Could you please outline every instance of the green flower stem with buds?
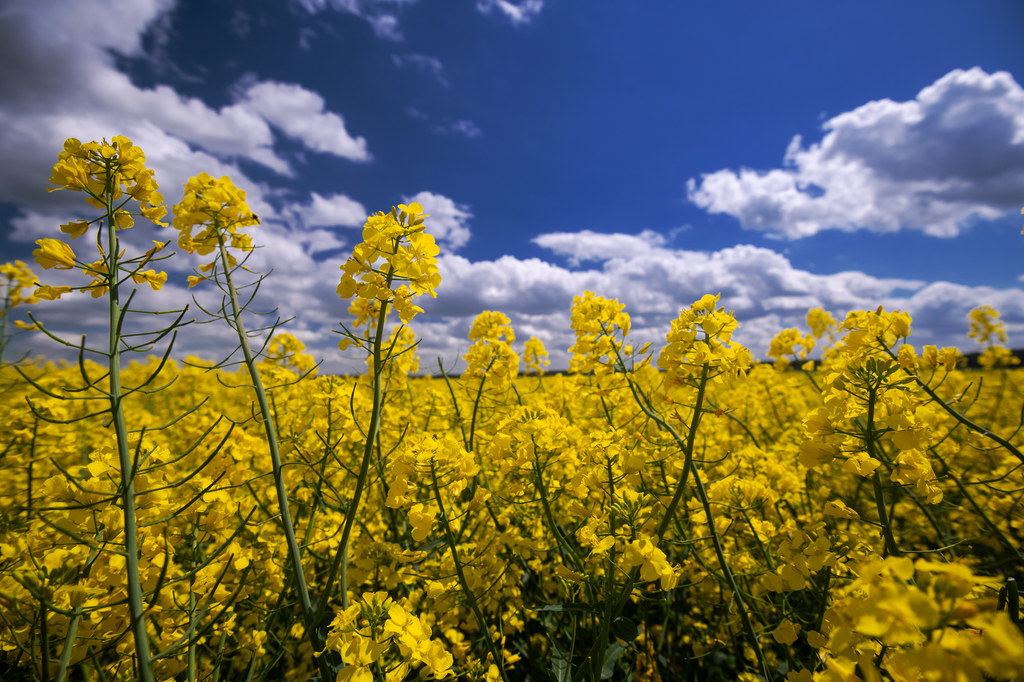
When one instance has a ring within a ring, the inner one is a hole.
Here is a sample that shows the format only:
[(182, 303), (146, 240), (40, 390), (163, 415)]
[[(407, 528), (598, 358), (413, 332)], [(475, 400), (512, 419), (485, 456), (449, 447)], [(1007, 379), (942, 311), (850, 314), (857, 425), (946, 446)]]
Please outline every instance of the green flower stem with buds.
[[(323, 650), (324, 643), (319, 635), (303, 567), (300, 548), (295, 535), (284, 478), (275, 422), (267, 397), (243, 321), (236, 287), (231, 275), (232, 269), (229, 263), (227, 249), (222, 231), (217, 230), (219, 256), (231, 307), (229, 322), (236, 332), (257, 400), (268, 446), (281, 520), (291, 561), (307, 636), (315, 651)], [(317, 658), (322, 674), (328, 677), (330, 672), (325, 659)]]
[[(356, 483), (356, 487), (346, 513), (339, 549), (332, 562), (325, 587), (317, 607), (316, 618), (318, 622), (327, 611), (334, 583), (340, 571), (342, 608), (348, 608), (347, 566), (349, 541), (369, 471), (377, 438), (383, 407), (382, 375), (384, 370), (385, 360), (382, 356), (382, 349), (388, 306), (388, 301), (381, 301), (377, 317), (375, 333), (371, 350), (373, 361), (373, 372), (372, 381), (373, 399), (370, 420), (365, 433), (364, 450)], [(389, 267), (385, 280), (387, 289), (391, 287), (394, 275), (393, 267)]]
[(116, 232), (114, 193), (117, 174), (112, 170), (113, 162), (108, 159), (107, 183), (103, 196), (106, 214), (107, 248), (106, 260), (109, 309), (109, 333), (108, 358), (110, 410), (116, 436), (121, 482), (121, 497), (123, 513), (129, 613), (135, 644), (139, 678), (144, 682), (154, 682), (139, 567), (138, 533), (135, 502), (136, 494), (134, 482), (135, 464), (132, 459), (127, 428), (123, 411), (120, 360), (121, 327), (125, 310), (120, 306), (118, 257), (119, 242)]
[[(970, 430), (1000, 445), (1024, 464), (1024, 453), (1008, 441), (994, 433), (985, 427), (976, 423), (960, 412), (954, 409), (951, 404), (941, 399), (929, 385), (918, 376), (916, 372), (904, 368), (904, 372), (940, 407), (951, 416)], [(891, 358), (897, 359), (897, 354), (883, 342), (881, 347)], [(1024, 415), (1024, 406), (1022, 406), (1022, 415)]]

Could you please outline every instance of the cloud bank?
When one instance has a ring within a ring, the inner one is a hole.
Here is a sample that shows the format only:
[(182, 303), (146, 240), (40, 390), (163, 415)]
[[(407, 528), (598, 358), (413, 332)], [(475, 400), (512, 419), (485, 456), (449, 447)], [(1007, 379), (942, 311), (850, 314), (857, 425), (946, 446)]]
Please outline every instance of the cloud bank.
[(722, 169), (687, 182), (689, 200), (710, 212), (735, 216), (743, 227), (790, 239), (807, 237), (825, 230), (892, 232), (903, 229), (917, 230), (936, 237), (954, 237), (970, 227), (973, 220), (993, 220), (1019, 207), (1024, 191), (1024, 90), (1006, 71), (989, 74), (979, 68), (952, 71), (920, 91), (914, 100), (899, 102), (886, 99), (871, 102), (825, 121), (822, 140), (805, 147), (800, 135), (793, 138), (785, 154), (784, 167), (766, 171)]

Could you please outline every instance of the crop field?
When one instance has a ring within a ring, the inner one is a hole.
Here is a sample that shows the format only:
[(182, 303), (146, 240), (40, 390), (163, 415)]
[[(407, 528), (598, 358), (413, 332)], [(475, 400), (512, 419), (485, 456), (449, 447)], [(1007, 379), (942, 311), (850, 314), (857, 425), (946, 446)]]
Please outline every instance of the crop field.
[[(147, 317), (151, 335), (125, 334), (132, 286), (161, 288), (167, 275), (155, 268), (174, 246), (161, 242), (145, 253), (124, 253), (117, 235), (139, 217), (160, 222), (167, 213), (141, 150), (117, 136), (110, 142), (67, 142), (50, 178), (55, 188), (81, 192), (99, 217), (62, 226), (64, 238), (40, 239), (34, 272), (21, 262), (2, 266), (3, 344), (53, 297), (90, 295), (109, 301), (110, 334), (74, 363), (4, 358), (0, 385), (0, 677), (15, 680), (558, 680), (754, 680), (831, 681), (1024, 679), (1024, 640), (1017, 584), (1024, 574), (1024, 379), (1008, 349), (997, 311), (982, 306), (965, 321), (964, 335), (985, 345), (980, 369), (965, 369), (957, 348), (914, 347), (910, 315), (878, 308), (836, 319), (824, 310), (809, 310), (806, 331), (780, 329), (763, 364), (731, 337), (739, 322), (712, 293), (682, 308), (659, 349), (632, 346), (628, 310), (595, 292), (580, 292), (572, 305), (572, 364), (567, 374), (545, 374), (547, 353), (538, 339), (519, 340), (502, 312), (485, 310), (475, 319), (461, 376), (421, 376), (413, 320), (441, 280), (429, 218), (417, 203), (372, 215), (340, 275), (337, 294), (351, 303), (340, 346), (365, 350), (367, 371), (358, 378), (322, 375), (298, 338), (246, 329), (241, 284), (262, 276), (243, 268), (259, 223), (230, 179), (197, 175), (172, 213), (178, 250), (210, 258), (189, 284), (221, 288), (223, 305), (209, 314), (237, 334), (238, 363), (220, 365), (162, 354), (184, 321), (174, 313)], [(81, 287), (45, 285), (50, 268), (82, 271)]]

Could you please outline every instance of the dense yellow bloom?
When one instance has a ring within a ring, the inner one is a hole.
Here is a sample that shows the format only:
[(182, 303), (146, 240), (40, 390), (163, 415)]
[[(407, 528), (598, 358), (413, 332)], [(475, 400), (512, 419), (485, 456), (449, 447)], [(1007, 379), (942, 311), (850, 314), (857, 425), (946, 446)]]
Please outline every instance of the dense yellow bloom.
[(571, 312), (571, 325), (576, 334), (576, 342), (568, 349), (571, 354), (570, 372), (594, 372), (600, 374), (608, 373), (626, 355), (630, 354), (631, 350), (625, 343), (625, 338), (629, 333), (631, 325), (629, 316), (624, 310), (625, 305), (617, 300), (596, 296), (592, 291), (586, 291), (583, 295), (574, 297)]
[[(422, 231), (422, 207), (411, 205), (371, 217), (338, 286), (364, 335), (349, 339), (376, 352), (360, 376), (316, 376), (302, 342), (287, 333), (268, 338), (260, 365), (280, 444), (281, 466), (266, 460), (267, 425), (253, 408), (250, 373), (194, 358), (124, 363), (122, 403), (139, 428), (126, 436), (134, 456), (141, 584), (158, 679), (272, 677), (311, 679), (331, 666), (330, 679), (399, 682), (412, 678), (486, 680), (579, 676), (645, 680), (713, 677), (799, 681), (1024, 678), (1024, 643), (1011, 611), (1024, 527), (1020, 378), (1015, 371), (958, 369), (958, 349), (910, 346), (911, 316), (881, 309), (847, 314), (841, 327), (822, 309), (807, 312), (808, 333), (784, 329), (768, 349), (775, 358), (801, 358), (814, 346), (824, 353), (818, 370), (778, 373), (732, 340), (739, 323), (713, 293), (699, 298), (671, 324), (657, 369), (627, 344), (631, 323), (622, 303), (586, 292), (573, 301), (573, 375), (519, 378), (511, 320), (499, 311), (484, 311), (473, 323), (462, 376), (410, 377), (419, 368), (413, 331), (380, 315), (393, 306), (406, 322), (417, 310), (413, 299), (437, 286), (436, 245)], [(54, 677), (66, 652), (70, 677), (127, 680), (137, 675), (124, 590), (129, 557), (119, 458), (109, 434), (110, 414), (93, 414), (90, 401), (110, 399), (104, 389), (80, 385), (107, 372), (86, 357), (73, 364), (21, 362), (18, 373), (5, 373), (0, 408), (6, 417), (0, 449), (0, 648)], [(252, 244), (237, 228), (255, 221), (234, 186), (200, 175), (177, 221), (185, 247), (199, 254), (223, 245), (245, 252)], [(69, 263), (85, 272), (95, 295), (127, 279), (159, 288), (165, 279), (149, 267), (164, 245), (158, 242), (141, 257), (117, 263), (118, 253), (90, 262), (50, 244), (51, 267)], [(279, 483), (287, 498), (314, 613), (300, 611), (284, 514), (271, 503)], [(93, 172), (71, 143), (53, 177), (62, 187), (95, 190)], [(18, 264), (0, 271), (8, 295), (35, 282)], [(532, 338), (523, 349), (527, 368), (538, 372), (547, 352)], [(996, 313), (982, 310), (977, 333), (998, 341)], [(56, 298), (73, 288), (42, 286), (38, 298)], [(207, 262), (190, 281), (217, 277), (216, 265)], [(343, 557), (333, 592), (317, 582), (338, 567)], [(88, 231), (87, 221), (62, 226), (72, 238)], [(125, 229), (134, 214), (116, 215), (113, 228)], [(118, 160), (138, 155), (118, 141)], [(1005, 348), (987, 348), (997, 369)]]
[(522, 359), (527, 370), (539, 375), (544, 373), (544, 367), (550, 365), (549, 355), (542, 341), (534, 336), (526, 340)]
[(466, 363), (465, 377), (490, 377), (497, 380), (496, 388), (506, 387), (518, 375), (519, 357), (510, 345), (516, 338), (510, 319), (502, 313), (493, 311), (483, 311), (476, 317), (468, 336), (473, 342), (463, 358)]
[(222, 240), (229, 246), (244, 251), (250, 251), (252, 246), (249, 236), (236, 231), (247, 227), (259, 225), (259, 217), (251, 211), (246, 201), (246, 193), (235, 186), (229, 177), (214, 178), (205, 173), (189, 178), (185, 185), (182, 200), (173, 207), (174, 218), (171, 225), (179, 231), (178, 247), (188, 252), (203, 255), (212, 254)]
[(667, 342), (658, 359), (658, 366), (667, 372), (671, 379), (678, 380), (700, 374), (705, 367), (711, 370), (711, 376), (733, 375), (750, 367), (752, 356), (747, 348), (732, 342), (732, 335), (739, 325), (732, 313), (717, 305), (719, 295), (706, 295), (683, 310), (673, 322), (666, 338)]
[(31, 304), (36, 302), (37, 298), (35, 294), (24, 295), (23, 290), (35, 287), (35, 276), (24, 262), (17, 260), (16, 261), (0, 264), (0, 296), (5, 300), (5, 315), (7, 308), (12, 308), (25, 304)]
[[(67, 139), (54, 167), (49, 181), (57, 187), (49, 187), (48, 192), (63, 189), (85, 192), (90, 205), (101, 209), (105, 208), (106, 191), (110, 189), (109, 199), (117, 203), (126, 196), (139, 202), (139, 214), (159, 225), (166, 226), (160, 220), (167, 212), (151, 170), (145, 167), (145, 153), (124, 136), (114, 136), (109, 143), (105, 140), (82, 143), (73, 137)], [(89, 227), (77, 221), (64, 226), (67, 232), (77, 237)], [(117, 223), (118, 228), (124, 229), (132, 226), (131, 215), (126, 211), (120, 211)]]
[[(815, 337), (811, 335), (801, 335), (796, 328), (780, 331), (771, 341), (767, 356), (775, 360), (775, 369), (784, 369), (788, 366), (789, 362), (786, 356), (791, 355), (801, 359), (805, 358), (808, 352), (815, 347)], [(800, 346), (799, 352), (795, 349)]]
[(435, 261), (439, 251), (432, 235), (424, 231), (423, 222), (427, 216), (419, 203), (400, 205), (388, 213), (379, 213), (369, 216), (363, 228), (363, 240), (354, 249), (352, 254), (342, 266), (342, 275), (336, 292), (343, 300), (354, 297), (391, 304), (406, 325), (421, 309), (411, 302), (417, 295), (426, 294), (436, 298), (435, 290), (442, 280)]

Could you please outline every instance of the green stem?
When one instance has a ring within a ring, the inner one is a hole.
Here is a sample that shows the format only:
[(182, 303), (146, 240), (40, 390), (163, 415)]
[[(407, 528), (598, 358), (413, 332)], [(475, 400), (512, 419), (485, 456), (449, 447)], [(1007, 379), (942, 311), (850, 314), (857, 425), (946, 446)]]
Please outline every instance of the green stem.
[(74, 607), (71, 620), (65, 638), (57, 674), (56, 682), (65, 682), (72, 653), (73, 645), (77, 635), (77, 630), (81, 619), (82, 611), (81, 604)]
[(107, 251), (107, 272), (109, 311), (108, 359), (110, 411), (112, 415), (118, 450), (121, 481), (121, 498), (123, 510), (128, 599), (130, 622), (134, 637), (140, 679), (144, 682), (154, 682), (139, 568), (139, 554), (135, 500), (134, 470), (131, 455), (127, 428), (123, 411), (120, 365), (120, 329), (124, 312), (120, 306), (118, 281), (119, 269), (118, 259), (119, 245), (116, 233), (115, 210), (113, 203), (113, 192), (117, 174), (113, 168), (108, 167), (106, 188), (103, 195), (106, 203)]
[[(239, 342), (259, 406), (272, 466), (272, 470), (281, 519), (298, 592), (306, 633), (314, 652), (322, 651), (324, 644), (316, 626), (318, 621), (313, 617), (313, 610), (301, 560), (301, 552), (296, 539), (284, 479), (275, 423), (249, 341), (242, 317), (236, 288), (232, 280), (227, 251), (222, 231), (217, 230), (220, 260), (231, 307), (231, 324), (237, 332)], [(326, 659), (318, 658), (318, 663), (322, 674), (330, 673)]]
[(3, 361), (8, 337), (8, 317), (12, 309), (11, 303), (12, 299), (11, 287), (13, 282), (12, 278), (8, 278), (7, 283), (7, 289), (5, 292), (4, 304), (3, 309), (0, 313), (0, 377), (1, 379), (4, 367)]
[[(381, 418), (382, 408), (382, 384), (381, 380), (384, 364), (381, 353), (388, 306), (388, 301), (381, 301), (372, 349), (373, 365), (372, 387), (373, 391), (373, 400), (370, 421), (365, 436), (364, 450), (353, 496), (347, 510), (339, 550), (333, 559), (323, 593), (318, 603), (316, 617), (318, 622), (327, 609), (334, 583), (341, 570), (341, 595), (343, 609), (348, 607), (347, 570), (349, 540), (368, 475)], [(393, 277), (393, 268), (389, 267), (386, 277), (386, 287), (390, 288)]]
[[(872, 483), (876, 506), (883, 537), (884, 547), (884, 555), (899, 556), (901, 553), (897, 546), (892, 530), (891, 521), (885, 504), (884, 493), (879, 473), (876, 468), (872, 476)], [(875, 404), (877, 395), (875, 386), (870, 386), (868, 396), (868, 408), (866, 420), (866, 430), (865, 439), (868, 456), (877, 461), (875, 446), (876, 437), (873, 422)]]
[(439, 517), (445, 533), (445, 541), (451, 553), (458, 580), (464, 595), (477, 620), (478, 625), (503, 682), (510, 682), (505, 670), (504, 661), (496, 647), (491, 636), (490, 627), (483, 613), (475, 596), (470, 588), (456, 547), (454, 535), (451, 529), (437, 483), (436, 468), (433, 460), (431, 460), (432, 491), (439, 510)]

